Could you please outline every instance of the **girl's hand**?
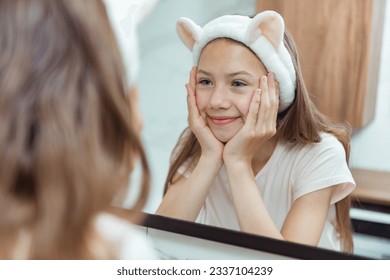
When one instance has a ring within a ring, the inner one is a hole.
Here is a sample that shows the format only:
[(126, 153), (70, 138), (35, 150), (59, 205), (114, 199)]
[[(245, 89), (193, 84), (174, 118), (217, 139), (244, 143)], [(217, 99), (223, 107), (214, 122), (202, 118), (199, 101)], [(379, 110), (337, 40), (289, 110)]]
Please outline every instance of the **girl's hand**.
[(208, 127), (204, 118), (199, 112), (196, 102), (195, 94), (196, 82), (196, 67), (192, 67), (190, 74), (190, 79), (188, 84), (186, 84), (187, 93), (188, 116), (188, 123), (190, 128), (195, 135), (198, 140), (201, 147), (202, 152), (202, 156), (209, 157), (222, 161), (222, 156), (224, 147), (223, 143), (218, 140), (213, 134), (209, 127)]
[(277, 118), (279, 103), (279, 90), (273, 74), (269, 72), (268, 76), (262, 76), (259, 83), (261, 89), (256, 89), (251, 102), (245, 123), (238, 133), (226, 144), (223, 154), (223, 159), (225, 164), (243, 162), (250, 165), (254, 155), (257, 150), (276, 134)]

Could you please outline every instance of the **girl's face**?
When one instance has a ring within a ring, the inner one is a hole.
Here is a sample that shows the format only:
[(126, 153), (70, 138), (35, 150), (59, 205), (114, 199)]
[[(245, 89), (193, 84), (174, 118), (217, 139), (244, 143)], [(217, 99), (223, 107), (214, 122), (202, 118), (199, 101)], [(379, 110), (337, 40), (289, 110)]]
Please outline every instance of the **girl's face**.
[(252, 51), (240, 43), (226, 39), (218, 39), (209, 43), (203, 50), (198, 65), (196, 81), (196, 99), (198, 108), (201, 115), (205, 118), (206, 122), (217, 139), (222, 142), (226, 143), (240, 130), (244, 123), (249, 110), (249, 106), (253, 95), (255, 91), (259, 86), (260, 77), (268, 73), (262, 63)]

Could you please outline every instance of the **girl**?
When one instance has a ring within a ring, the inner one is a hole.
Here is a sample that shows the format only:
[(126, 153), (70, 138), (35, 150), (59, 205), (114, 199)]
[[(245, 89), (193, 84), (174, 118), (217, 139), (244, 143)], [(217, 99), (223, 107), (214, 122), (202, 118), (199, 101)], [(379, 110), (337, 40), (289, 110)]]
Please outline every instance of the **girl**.
[(145, 202), (149, 185), (149, 169), (139, 137), (135, 131), (134, 114), (127, 94), (126, 79), (118, 49), (102, 2), (98, 0), (81, 1), (77, 0), (0, 0), (0, 147), (0, 251), (0, 259), (61, 259), (154, 258), (153, 254), (140, 234), (126, 221), (107, 212), (114, 195), (126, 185), (136, 157), (142, 161), (142, 189), (133, 210), (140, 210)]
[(349, 129), (340, 125), (334, 125), (318, 112), (309, 98), (300, 69), (296, 49), (291, 37), (285, 32), (283, 18), (274, 11), (265, 11), (252, 18), (241, 16), (223, 16), (208, 23), (202, 28), (185, 17), (177, 22), (177, 31), (184, 44), (193, 52), (194, 66), (190, 75), (190, 82), (186, 86), (188, 94), (189, 126), (182, 134), (173, 152), (171, 165), (165, 184), (164, 198), (158, 210), (157, 214), (233, 229), (280, 239), (337, 250), (352, 252), (353, 247), (349, 211), (349, 194), (355, 185), (347, 164), (349, 153)]

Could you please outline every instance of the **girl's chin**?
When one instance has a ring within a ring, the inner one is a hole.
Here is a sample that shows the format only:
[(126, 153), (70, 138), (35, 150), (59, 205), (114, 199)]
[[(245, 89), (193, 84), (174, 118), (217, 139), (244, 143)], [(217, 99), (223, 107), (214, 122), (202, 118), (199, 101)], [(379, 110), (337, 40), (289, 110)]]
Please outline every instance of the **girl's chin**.
[(213, 132), (214, 135), (217, 139), (218, 140), (223, 143), (227, 143), (229, 141), (233, 138), (235, 134), (231, 135), (227, 134), (217, 133)]
[(223, 143), (227, 143), (229, 141), (239, 132), (242, 127), (242, 125), (236, 125), (230, 124), (232, 125), (228, 125), (225, 127), (217, 127), (213, 125), (209, 125), (210, 128), (212, 132), (216, 139)]
[(225, 138), (227, 137), (223, 138), (220, 138), (216, 137), (218, 140), (224, 144), (225, 144), (230, 140), (232, 139), (230, 138)]

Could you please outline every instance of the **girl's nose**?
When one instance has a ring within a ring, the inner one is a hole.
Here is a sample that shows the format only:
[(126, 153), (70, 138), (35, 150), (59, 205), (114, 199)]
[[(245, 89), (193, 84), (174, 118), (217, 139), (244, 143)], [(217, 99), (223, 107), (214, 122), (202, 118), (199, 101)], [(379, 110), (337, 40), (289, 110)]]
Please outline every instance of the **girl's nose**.
[(209, 103), (209, 104), (212, 109), (224, 109), (228, 108), (229, 104), (229, 101), (227, 95), (227, 90), (221, 87), (216, 87), (213, 91), (210, 98)]

